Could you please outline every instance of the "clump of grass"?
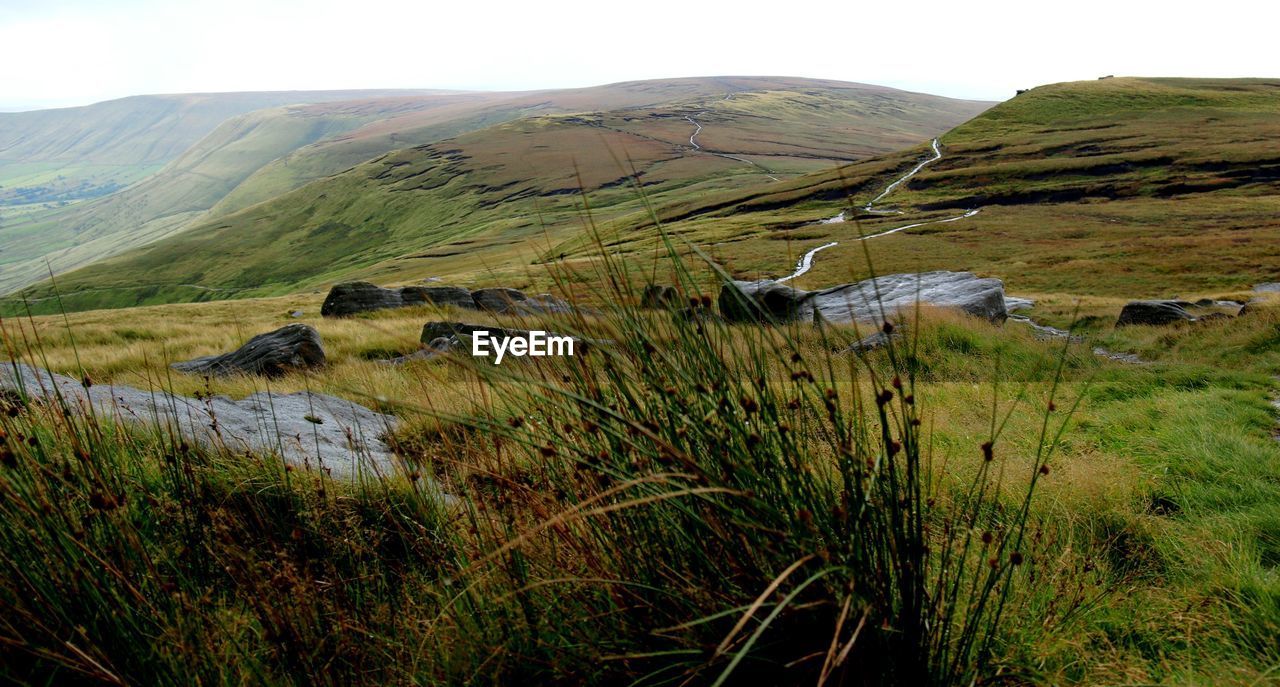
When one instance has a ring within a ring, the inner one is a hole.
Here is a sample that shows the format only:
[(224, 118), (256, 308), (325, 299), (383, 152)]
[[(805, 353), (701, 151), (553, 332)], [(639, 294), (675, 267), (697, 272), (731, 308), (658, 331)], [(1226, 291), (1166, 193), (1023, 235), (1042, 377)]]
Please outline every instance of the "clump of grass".
[[(916, 341), (891, 338), (885, 360), (832, 354), (836, 334), (810, 326), (730, 325), (713, 316), (707, 295), (668, 244), (686, 301), (659, 315), (637, 308), (637, 292), (607, 255), (600, 283), (611, 284), (604, 299), (618, 304), (600, 321), (579, 320), (580, 330), (615, 342), (559, 364), (508, 366), (474, 363), (473, 372), (501, 394), (484, 413), (447, 418), (492, 438), (502, 459), (494, 472), (516, 487), (502, 497), (467, 501), (467, 516), (487, 543), (464, 570), (454, 623), (500, 644), (484, 661), (496, 682), (560, 680), (567, 665), (611, 684), (967, 684), (995, 672), (1011, 588), (1033, 561), (1029, 503), (1064, 423), (1046, 415), (1021, 498), (1007, 500), (999, 439), (1002, 420), (993, 416), (987, 441), (972, 446), (981, 466), (961, 485), (933, 460), (916, 383)], [(1050, 407), (1063, 364), (1058, 361), (1048, 401)]]

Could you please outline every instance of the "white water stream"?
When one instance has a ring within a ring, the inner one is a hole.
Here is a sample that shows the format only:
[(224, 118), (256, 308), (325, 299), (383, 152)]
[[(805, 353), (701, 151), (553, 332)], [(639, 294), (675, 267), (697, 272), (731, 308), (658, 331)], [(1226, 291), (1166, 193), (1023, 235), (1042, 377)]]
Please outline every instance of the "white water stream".
[[(875, 210), (874, 205), (886, 197), (905, 182), (917, 174), (926, 166), (942, 158), (939, 139), (935, 138), (931, 143), (933, 154), (920, 162), (908, 172), (891, 183), (878, 195), (864, 206), (862, 211), (875, 214), (902, 214), (901, 210)], [(860, 237), (855, 240), (861, 241), (888, 235), (909, 229), (932, 224), (955, 222), (978, 214), (979, 209), (972, 209), (959, 216), (909, 224)], [(812, 268), (815, 254), (836, 245), (840, 242), (832, 242), (807, 251), (797, 262), (796, 269), (791, 275), (775, 280), (781, 283), (792, 280), (806, 273)], [(836, 224), (846, 222), (846, 211), (841, 211), (837, 216), (818, 221), (819, 224)]]

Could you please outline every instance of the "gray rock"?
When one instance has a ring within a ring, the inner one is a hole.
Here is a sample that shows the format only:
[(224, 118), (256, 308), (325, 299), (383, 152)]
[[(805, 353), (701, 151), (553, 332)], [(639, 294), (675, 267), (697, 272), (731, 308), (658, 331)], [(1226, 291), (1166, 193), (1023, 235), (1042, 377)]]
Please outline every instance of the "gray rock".
[(1195, 317), (1188, 312), (1182, 302), (1176, 301), (1167, 301), (1154, 300), (1150, 301), (1134, 301), (1124, 305), (1115, 326), (1146, 325), (1156, 326), (1195, 320)]
[(424, 361), (431, 360), (447, 354), (462, 347), (462, 340), (456, 335), (437, 337), (424, 344), (420, 349), (412, 353), (380, 362), (385, 364), (396, 365), (402, 365), (414, 361)]
[(811, 309), (809, 302), (816, 292), (807, 292), (770, 280), (750, 282), (736, 281), (726, 283), (722, 287), (718, 302), (721, 314), (727, 321), (748, 322), (769, 319), (780, 321), (789, 321), (801, 318), (803, 312)]
[(449, 306), (470, 309), (474, 308), (474, 302), (470, 291), (462, 287), (446, 286), (432, 286), (428, 287), (416, 286), (407, 286), (399, 289), (402, 303), (405, 306), (432, 305), (442, 307)]
[(518, 305), (529, 299), (523, 292), (516, 289), (500, 287), (478, 289), (471, 293), (475, 308), (496, 313), (503, 313), (515, 311)]
[(321, 367), (325, 365), (326, 359), (319, 332), (307, 324), (295, 323), (270, 332), (255, 336), (234, 352), (197, 358), (189, 361), (173, 363), (171, 367), (182, 372), (220, 376), (234, 374), (259, 374), (271, 377), (277, 377), (294, 370)]
[(1006, 312), (1014, 312), (1020, 310), (1026, 310), (1034, 307), (1034, 301), (1030, 299), (1010, 296), (1006, 294), (1005, 299), (1005, 306)]
[(343, 317), (376, 310), (425, 305), (453, 306), (471, 309), (475, 307), (469, 291), (463, 288), (443, 286), (437, 287), (410, 286), (390, 289), (380, 287), (368, 282), (348, 282), (334, 285), (329, 292), (321, 308), (321, 315), (327, 317)]
[(456, 322), (434, 321), (425, 324), (420, 335), (420, 341), (424, 344), (430, 344), (439, 339), (452, 339), (457, 340), (463, 336), (470, 337), (475, 331), (482, 330), (490, 331), (496, 336), (500, 334), (508, 336), (528, 335), (528, 330), (508, 329), (492, 325), (481, 325)]
[(45, 404), (57, 403), (59, 394), (72, 412), (84, 413), (92, 408), (98, 418), (155, 427), (213, 449), (225, 448), (232, 452), (275, 453), (294, 466), (329, 469), (335, 477), (348, 479), (366, 475), (391, 475), (398, 464), (383, 437), (395, 429), (397, 419), (344, 399), (307, 392), (288, 394), (261, 392), (239, 401), (220, 396), (199, 400), (156, 390), (144, 390), (126, 386), (94, 385), (87, 389), (77, 380), (20, 363), (5, 362), (0, 363), (0, 390), (18, 391)]
[(896, 313), (911, 309), (917, 302), (940, 307), (952, 307), (993, 322), (1003, 322), (1007, 317), (1003, 284), (999, 279), (979, 278), (968, 272), (937, 271), (917, 274), (895, 274), (810, 292), (801, 291), (771, 281), (733, 282), (722, 288), (719, 307), (726, 319), (737, 321), (760, 320), (763, 313), (779, 321), (821, 319), (833, 323), (880, 322)]

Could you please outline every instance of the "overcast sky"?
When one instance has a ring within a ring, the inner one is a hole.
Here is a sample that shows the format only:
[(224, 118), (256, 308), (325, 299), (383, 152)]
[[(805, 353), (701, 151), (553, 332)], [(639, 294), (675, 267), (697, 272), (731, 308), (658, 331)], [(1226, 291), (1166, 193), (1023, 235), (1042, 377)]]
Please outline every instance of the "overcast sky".
[(1103, 75), (1280, 76), (1276, 33), (1280, 7), (1275, 2), (1082, 0), (1064, 2), (983, 0), (779, 1), (645, 0), (217, 0), (0, 0), (0, 110), (84, 104), (133, 94), (214, 91), (375, 88), (523, 89), (583, 86), (633, 79), (714, 75), (776, 75), (818, 77), (879, 84), (956, 97), (1003, 100), (1018, 88)]

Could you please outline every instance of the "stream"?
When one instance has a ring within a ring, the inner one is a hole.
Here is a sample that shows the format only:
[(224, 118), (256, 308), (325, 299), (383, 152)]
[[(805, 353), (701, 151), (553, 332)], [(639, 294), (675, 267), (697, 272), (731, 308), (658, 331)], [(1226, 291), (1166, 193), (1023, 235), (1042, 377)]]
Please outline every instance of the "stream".
[[(933, 154), (920, 162), (908, 172), (889, 184), (885, 189), (862, 208), (864, 212), (875, 214), (905, 214), (900, 210), (878, 210), (874, 206), (928, 165), (941, 159), (942, 155), (939, 139), (934, 138), (931, 143)], [(1065, 339), (1084, 342), (1085, 338), (1073, 335), (1066, 331), (1038, 323), (1026, 316), (1009, 313), (1007, 319), (1029, 326), (1042, 338)], [(955, 222), (977, 215), (982, 208), (973, 208), (958, 216), (903, 225), (857, 238), (856, 241), (863, 241), (926, 225)], [(793, 274), (774, 280), (779, 283), (785, 283), (803, 275), (812, 269), (817, 253), (840, 244), (837, 240), (806, 251), (797, 262)], [(1093, 354), (1110, 360), (1132, 364), (1143, 364), (1147, 362), (1135, 354), (1111, 351), (1101, 347), (1093, 347)], [(816, 224), (838, 224), (847, 222), (846, 211), (841, 211), (837, 216), (817, 221)], [(1006, 298), (1006, 304), (1016, 303), (1020, 308), (1031, 304), (1027, 300)], [(692, 135), (690, 141), (696, 146)], [(698, 123), (690, 117), (692, 123)]]

